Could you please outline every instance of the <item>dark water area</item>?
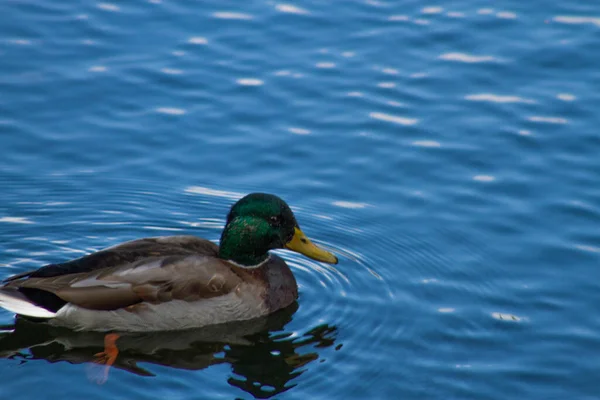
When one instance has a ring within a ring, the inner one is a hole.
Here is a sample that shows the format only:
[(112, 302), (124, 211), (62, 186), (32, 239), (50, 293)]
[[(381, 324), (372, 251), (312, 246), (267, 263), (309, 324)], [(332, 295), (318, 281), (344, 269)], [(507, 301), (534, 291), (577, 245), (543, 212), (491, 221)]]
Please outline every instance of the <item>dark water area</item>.
[(339, 255), (339, 265), (329, 266), (286, 251), (278, 251), (293, 270), (301, 290), (297, 304), (268, 318), (185, 332), (125, 335), (120, 340), (121, 352), (104, 385), (97, 384), (105, 372), (92, 361), (103, 346), (103, 335), (57, 329), (14, 318), (14, 314), (0, 309), (0, 398), (173, 399), (239, 398), (526, 399), (599, 399), (596, 356), (600, 351), (599, 285), (600, 237), (600, 90), (600, 2), (525, 2), (307, 1), (293, 3), (213, 1), (55, 2), (8, 0), (0, 8), (0, 278), (141, 237), (188, 234), (218, 241), (229, 206), (246, 193), (259, 191), (277, 194), (289, 203), (307, 236)]

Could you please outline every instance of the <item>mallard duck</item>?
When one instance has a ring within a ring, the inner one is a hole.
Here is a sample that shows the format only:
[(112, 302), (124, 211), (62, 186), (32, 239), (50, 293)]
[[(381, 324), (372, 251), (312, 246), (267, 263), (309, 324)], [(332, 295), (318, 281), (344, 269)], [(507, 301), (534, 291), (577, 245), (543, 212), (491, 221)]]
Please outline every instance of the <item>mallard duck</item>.
[(252, 193), (237, 201), (231, 208), (218, 246), (210, 241), (193, 236), (177, 236), (146, 238), (128, 242), (59, 264), (52, 264), (7, 278), (0, 288), (0, 306), (20, 315), (48, 320), (50, 324), (85, 331), (149, 331), (178, 330), (260, 317), (290, 305), (296, 300), (298, 293), (296, 281), (290, 269), (282, 258), (268, 252), (272, 249), (287, 249), (298, 252), (318, 261), (334, 264), (338, 262), (336, 256), (312, 244), (301, 230), (290, 207), (277, 196), (261, 193)]

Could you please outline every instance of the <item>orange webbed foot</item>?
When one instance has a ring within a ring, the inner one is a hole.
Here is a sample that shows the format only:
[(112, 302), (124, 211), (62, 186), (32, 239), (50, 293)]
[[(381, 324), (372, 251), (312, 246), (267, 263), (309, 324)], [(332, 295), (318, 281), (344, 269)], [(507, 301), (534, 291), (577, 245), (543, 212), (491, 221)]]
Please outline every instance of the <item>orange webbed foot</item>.
[(95, 379), (96, 383), (101, 384), (105, 383), (107, 381), (110, 368), (115, 362), (119, 352), (118, 348), (115, 341), (119, 338), (118, 334), (111, 333), (104, 336), (104, 351), (95, 354), (94, 356), (95, 358), (94, 363), (103, 366), (102, 373), (95, 377)]

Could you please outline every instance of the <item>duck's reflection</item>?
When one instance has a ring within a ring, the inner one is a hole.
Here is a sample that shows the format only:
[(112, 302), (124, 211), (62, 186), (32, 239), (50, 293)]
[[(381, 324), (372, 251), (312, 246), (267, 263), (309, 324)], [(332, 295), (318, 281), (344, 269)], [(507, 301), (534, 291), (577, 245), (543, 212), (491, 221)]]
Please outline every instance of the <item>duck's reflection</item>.
[[(152, 372), (136, 365), (140, 362), (155, 364), (181, 369), (196, 370), (227, 362), (231, 365), (233, 373), (228, 379), (228, 383), (241, 389), (258, 398), (268, 398), (293, 387), (292, 380), (304, 372), (302, 367), (319, 358), (315, 348), (329, 347), (335, 343), (337, 330), (335, 326), (322, 325), (315, 327), (298, 337), (292, 337), (282, 329), (290, 321), (297, 307), (297, 303), (266, 318), (183, 331), (151, 333), (120, 333), (117, 342), (119, 353), (113, 367), (144, 376), (155, 376)], [(95, 332), (76, 332), (18, 318), (14, 326), (3, 327), (4, 333), (0, 334), (0, 357), (24, 360), (41, 359), (51, 362), (64, 361), (72, 363), (94, 363), (94, 356), (104, 349), (104, 334)]]

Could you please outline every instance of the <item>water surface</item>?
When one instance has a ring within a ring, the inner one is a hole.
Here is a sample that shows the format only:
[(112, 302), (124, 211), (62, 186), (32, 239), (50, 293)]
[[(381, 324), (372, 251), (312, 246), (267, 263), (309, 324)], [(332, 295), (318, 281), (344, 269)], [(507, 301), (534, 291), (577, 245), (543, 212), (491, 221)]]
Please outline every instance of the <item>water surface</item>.
[(104, 386), (94, 383), (93, 355), (103, 347), (100, 337), (13, 323), (13, 314), (0, 310), (0, 322), (14, 332), (0, 338), (1, 398), (261, 398), (592, 399), (598, 396), (596, 353), (600, 350), (597, 271), (600, 255), (600, 135), (597, 50), (600, 46), (600, 6), (597, 2), (561, 3), (504, 1), (500, 3), (391, 1), (304, 2), (234, 1), (44, 2), (4, 1), (0, 6), (0, 262), (3, 277), (143, 236), (191, 234), (218, 241), (228, 207), (245, 192), (264, 191), (280, 195), (292, 206), (305, 233), (341, 256), (335, 268), (283, 251), (301, 286), (298, 305), (271, 318), (209, 331), (127, 337), (122, 356)]

